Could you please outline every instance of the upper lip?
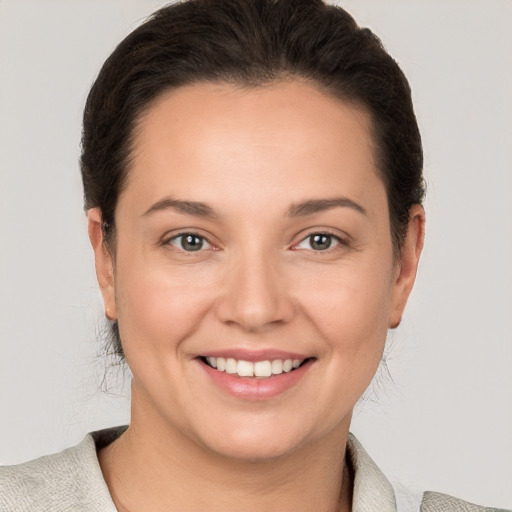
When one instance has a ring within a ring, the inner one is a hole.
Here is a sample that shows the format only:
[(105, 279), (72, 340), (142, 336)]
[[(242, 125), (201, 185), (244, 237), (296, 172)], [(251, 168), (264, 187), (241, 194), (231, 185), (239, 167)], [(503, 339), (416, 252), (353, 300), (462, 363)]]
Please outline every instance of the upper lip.
[(250, 350), (242, 348), (233, 348), (229, 349), (210, 350), (198, 355), (198, 357), (215, 357), (230, 358), (252, 362), (281, 359), (304, 360), (313, 356), (299, 353), (273, 349), (266, 349)]

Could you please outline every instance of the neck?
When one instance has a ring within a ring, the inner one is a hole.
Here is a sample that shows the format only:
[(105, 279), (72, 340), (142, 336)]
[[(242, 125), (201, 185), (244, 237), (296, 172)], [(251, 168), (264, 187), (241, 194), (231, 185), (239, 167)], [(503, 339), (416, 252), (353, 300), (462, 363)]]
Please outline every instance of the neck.
[(320, 440), (298, 448), (291, 454), (269, 459), (248, 461), (228, 458), (214, 452), (185, 436), (157, 418), (140, 417), (133, 411), (131, 425), (119, 439), (99, 452), (100, 464), (117, 509), (121, 512), (167, 510), (171, 503), (174, 510), (204, 510), (225, 512), (242, 509), (248, 512), (266, 510), (342, 511), (349, 512), (351, 507), (351, 474), (344, 462), (348, 426)]

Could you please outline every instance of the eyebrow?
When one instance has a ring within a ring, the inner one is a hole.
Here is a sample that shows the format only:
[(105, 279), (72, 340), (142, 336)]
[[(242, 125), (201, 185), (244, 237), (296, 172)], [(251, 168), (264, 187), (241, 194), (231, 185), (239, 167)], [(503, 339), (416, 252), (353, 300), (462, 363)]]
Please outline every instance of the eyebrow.
[[(309, 200), (293, 205), (287, 210), (287, 216), (292, 217), (306, 216), (325, 211), (338, 207), (345, 207), (350, 208), (363, 215), (367, 215), (367, 210), (353, 200), (343, 197), (338, 198)], [(206, 203), (193, 201), (180, 200), (169, 197), (166, 197), (152, 205), (144, 214), (144, 216), (160, 211), (168, 209), (176, 210), (176, 212), (200, 217), (214, 218), (218, 218), (217, 213), (209, 206)]]
[(366, 209), (357, 203), (350, 199), (345, 197), (337, 197), (339, 198), (326, 199), (308, 200), (301, 203), (295, 204), (290, 207), (287, 213), (288, 216), (293, 217), (310, 215), (332, 209), (336, 207), (346, 207), (354, 210), (363, 215), (367, 215)]
[(211, 207), (204, 203), (200, 202), (180, 200), (169, 197), (166, 197), (152, 205), (144, 214), (144, 216), (160, 211), (168, 209), (176, 210), (176, 212), (200, 217), (217, 218), (219, 217)]

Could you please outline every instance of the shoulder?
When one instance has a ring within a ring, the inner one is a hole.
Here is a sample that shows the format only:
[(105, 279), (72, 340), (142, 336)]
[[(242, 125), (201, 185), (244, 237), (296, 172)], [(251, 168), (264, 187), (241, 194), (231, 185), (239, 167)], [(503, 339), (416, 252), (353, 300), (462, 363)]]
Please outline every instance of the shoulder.
[(420, 511), (423, 512), (499, 512), (507, 512), (503, 509), (479, 506), (442, 493), (427, 491), (423, 495)]
[(479, 506), (441, 493), (412, 491), (395, 482), (391, 483), (382, 472), (353, 434), (349, 434), (347, 445), (347, 461), (353, 472), (353, 511), (368, 511), (379, 510), (379, 512), (508, 512), (502, 509)]
[(97, 448), (120, 435), (123, 429), (115, 428), (88, 434), (80, 444), (56, 454), (42, 457), (29, 462), (17, 465), (0, 467), (0, 512), (5, 512), (15, 510), (20, 512), (29, 511), (64, 511), (79, 510), (86, 511), (100, 510), (116, 512), (97, 459)]

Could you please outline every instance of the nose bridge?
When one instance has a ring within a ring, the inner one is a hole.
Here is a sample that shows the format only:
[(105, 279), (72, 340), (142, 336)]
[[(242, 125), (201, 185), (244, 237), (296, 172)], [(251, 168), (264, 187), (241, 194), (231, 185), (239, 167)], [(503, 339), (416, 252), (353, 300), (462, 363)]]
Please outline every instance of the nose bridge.
[(245, 330), (250, 331), (256, 331), (264, 329), (269, 326), (287, 322), (293, 314), (293, 305), (288, 295), (283, 276), (279, 270), (279, 259), (275, 254), (258, 244), (252, 244), (234, 255), (227, 270), (228, 275), (225, 281), (225, 287), (219, 307), (219, 314), (222, 321), (237, 324)]

